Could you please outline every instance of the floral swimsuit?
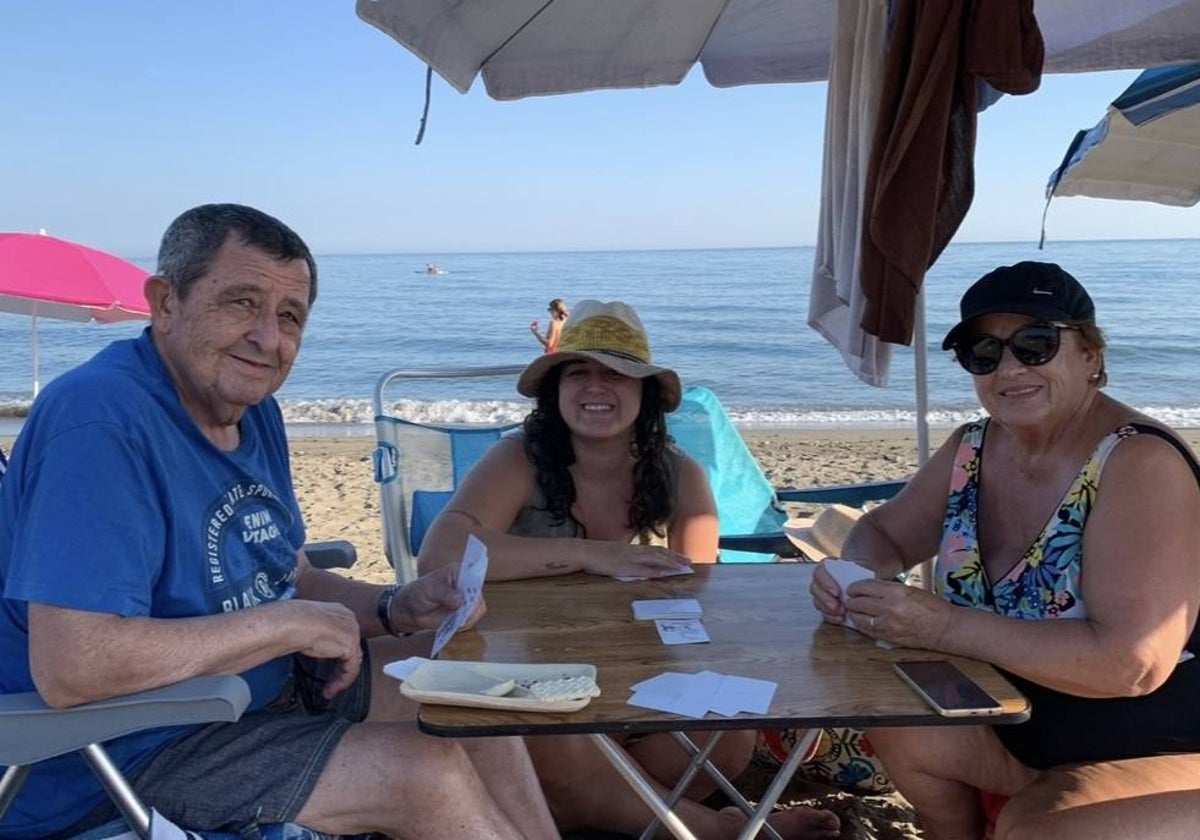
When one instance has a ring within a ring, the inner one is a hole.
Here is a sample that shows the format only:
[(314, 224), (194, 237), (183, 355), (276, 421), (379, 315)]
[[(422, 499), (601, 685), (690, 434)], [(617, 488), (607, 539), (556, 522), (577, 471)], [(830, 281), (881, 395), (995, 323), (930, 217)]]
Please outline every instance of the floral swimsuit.
[[(1083, 465), (1045, 526), (1019, 560), (998, 581), (990, 581), (983, 565), (978, 538), (980, 484), (987, 419), (967, 425), (955, 457), (934, 580), (935, 591), (955, 605), (984, 609), (1009, 617), (1029, 620), (1082, 619), (1087, 615), (1081, 592), (1084, 527), (1098, 494), (1103, 467), (1112, 450), (1125, 438), (1144, 433), (1161, 437), (1173, 445), (1189, 463), (1200, 482), (1200, 467), (1189, 450), (1161, 429), (1145, 424), (1125, 424), (1106, 436)], [(996, 733), (1014, 755), (1029, 766), (1042, 768), (1073, 761), (1111, 760), (1171, 752), (1200, 750), (1200, 685), (1200, 665), (1195, 660), (1179, 665), (1167, 683), (1152, 694), (1137, 698), (1087, 699), (1063, 694), (1012, 675), (1005, 674), (1033, 703), (1033, 718), (1023, 725), (996, 727)], [(1196, 629), (1187, 648), (1200, 653)]]

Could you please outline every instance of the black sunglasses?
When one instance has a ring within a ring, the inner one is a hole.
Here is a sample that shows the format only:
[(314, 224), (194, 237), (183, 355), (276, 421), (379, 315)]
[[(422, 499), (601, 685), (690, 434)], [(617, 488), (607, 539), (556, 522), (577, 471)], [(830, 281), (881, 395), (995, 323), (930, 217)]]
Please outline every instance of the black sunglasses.
[(964, 337), (953, 348), (958, 362), (968, 372), (977, 376), (991, 374), (999, 365), (1006, 345), (1020, 364), (1032, 367), (1046, 364), (1055, 358), (1061, 346), (1060, 330), (1080, 331), (1080, 326), (1058, 323), (1044, 324), (1034, 324), (1019, 328), (1005, 340), (985, 333), (978, 333)]

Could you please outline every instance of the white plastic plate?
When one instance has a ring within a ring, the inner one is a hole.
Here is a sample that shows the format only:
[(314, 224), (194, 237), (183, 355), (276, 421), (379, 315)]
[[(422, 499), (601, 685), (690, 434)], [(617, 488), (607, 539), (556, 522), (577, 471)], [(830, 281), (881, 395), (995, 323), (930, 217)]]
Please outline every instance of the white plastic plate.
[(597, 672), (595, 666), (588, 664), (530, 664), (429, 660), (421, 663), (411, 675), (404, 679), (393, 668), (394, 662), (384, 666), (384, 674), (402, 680), (400, 689), (403, 694), (420, 703), (537, 712), (571, 712), (582, 708), (590, 702), (591, 696), (553, 700), (540, 699), (519, 685), (523, 681), (545, 681), (585, 676), (595, 682)]

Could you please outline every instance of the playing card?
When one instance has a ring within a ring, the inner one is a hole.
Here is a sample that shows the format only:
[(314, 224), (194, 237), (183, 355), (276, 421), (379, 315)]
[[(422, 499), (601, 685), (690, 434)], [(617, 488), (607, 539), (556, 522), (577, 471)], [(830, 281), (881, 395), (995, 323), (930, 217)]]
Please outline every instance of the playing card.
[(850, 560), (828, 558), (821, 563), (838, 584), (842, 591), (842, 602), (846, 600), (846, 591), (851, 584), (861, 580), (875, 580), (875, 575), (873, 571)]
[[(654, 579), (661, 577), (668, 577), (672, 576), (694, 574), (694, 570), (690, 567), (684, 567), (676, 570), (666, 572), (660, 575), (655, 576)], [(614, 577), (615, 580), (626, 582), (640, 581), (652, 579), (651, 576), (645, 575), (640, 576), (632, 575), (619, 575)]]
[(473, 613), (480, 599), (487, 570), (488, 561), (486, 545), (471, 534), (468, 539), (461, 561), (457, 581), (457, 588), (464, 600), (460, 608), (446, 617), (437, 629), (429, 658), (435, 658), (448, 641), (467, 621)]
[(700, 620), (694, 619), (673, 620), (669, 619), (657, 619), (655, 624), (662, 642), (669, 645), (701, 643), (709, 642), (710, 638)]

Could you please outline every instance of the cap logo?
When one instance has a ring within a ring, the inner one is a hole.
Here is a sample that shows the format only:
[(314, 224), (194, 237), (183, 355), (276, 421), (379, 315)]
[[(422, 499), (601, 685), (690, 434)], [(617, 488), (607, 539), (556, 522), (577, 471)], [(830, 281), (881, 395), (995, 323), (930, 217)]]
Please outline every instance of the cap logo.
[(635, 329), (620, 319), (609, 316), (597, 315), (573, 324), (570, 319), (559, 344), (558, 352), (575, 352), (586, 351), (611, 353), (644, 364), (651, 363), (650, 349), (645, 333)]
[(1034, 287), (1032, 290), (1032, 294), (1053, 296), (1054, 294), (1053, 290)]

